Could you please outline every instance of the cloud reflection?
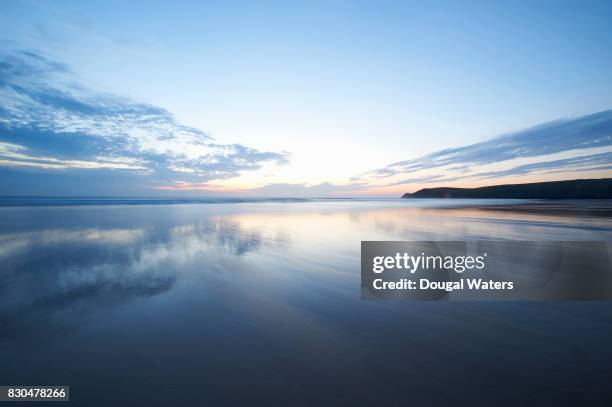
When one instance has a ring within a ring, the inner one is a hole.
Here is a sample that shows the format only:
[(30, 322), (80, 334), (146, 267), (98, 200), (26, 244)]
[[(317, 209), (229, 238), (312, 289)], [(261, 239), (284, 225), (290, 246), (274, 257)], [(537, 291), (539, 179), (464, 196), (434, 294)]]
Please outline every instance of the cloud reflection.
[(265, 246), (283, 244), (286, 240), (274, 238), (268, 239), (260, 230), (243, 228), (240, 223), (223, 218), (212, 218), (201, 222), (164, 228), (101, 229), (97, 228), (69, 229), (52, 229), (0, 235), (0, 261), (2, 265), (0, 276), (0, 340), (36, 333), (62, 331), (99, 306), (109, 306), (133, 301), (139, 298), (156, 296), (172, 290), (179, 281), (187, 265), (198, 265), (194, 270), (204, 273), (209, 272), (216, 262), (240, 258)]

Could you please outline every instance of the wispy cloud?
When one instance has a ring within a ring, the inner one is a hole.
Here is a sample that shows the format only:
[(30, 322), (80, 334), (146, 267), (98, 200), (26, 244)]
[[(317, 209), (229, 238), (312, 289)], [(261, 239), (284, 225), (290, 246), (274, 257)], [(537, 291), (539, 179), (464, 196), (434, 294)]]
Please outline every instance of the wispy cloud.
[(496, 179), (541, 174), (568, 174), (591, 171), (608, 172), (612, 167), (612, 111), (609, 110), (577, 118), (558, 120), (513, 133), (499, 136), (483, 142), (462, 147), (442, 150), (422, 157), (398, 162), (354, 177), (351, 181), (366, 184), (371, 188), (442, 183), (451, 183), (468, 180), (489, 183)]
[(0, 166), (13, 170), (79, 172), (104, 169), (112, 171), (115, 178), (127, 173), (141, 177), (141, 183), (157, 184), (167, 182), (202, 182), (225, 179), (237, 176), (242, 172), (258, 170), (265, 163), (286, 164), (289, 154), (263, 151), (239, 144), (224, 144), (218, 142), (199, 129), (183, 125), (175, 120), (172, 114), (160, 107), (138, 102), (128, 98), (95, 90), (83, 85), (77, 76), (67, 66), (49, 59), (39, 52), (26, 50), (4, 50), (0, 55)]

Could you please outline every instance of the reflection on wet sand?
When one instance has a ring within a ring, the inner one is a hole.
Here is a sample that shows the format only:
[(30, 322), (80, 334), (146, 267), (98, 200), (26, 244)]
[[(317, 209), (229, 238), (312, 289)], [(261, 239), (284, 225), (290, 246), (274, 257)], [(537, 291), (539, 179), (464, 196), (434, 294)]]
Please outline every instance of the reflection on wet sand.
[(89, 307), (106, 306), (135, 298), (157, 295), (171, 289), (177, 280), (181, 267), (190, 262), (197, 262), (203, 266), (198, 271), (205, 273), (208, 266), (205, 260), (213, 256), (242, 256), (249, 252), (259, 250), (262, 245), (286, 243), (288, 238), (283, 236), (267, 240), (260, 230), (242, 228), (240, 224), (220, 218), (212, 218), (209, 222), (172, 227), (165, 230), (140, 228), (106, 230), (89, 228), (81, 230), (53, 229), (0, 235), (0, 259), (2, 266), (0, 277), (0, 328), (0, 337), (15, 337), (23, 327), (23, 333), (32, 334), (32, 329), (27, 329), (27, 324), (48, 335), (48, 325), (62, 323), (52, 318), (60, 311), (78, 308), (81, 313)]
[[(465, 395), (464, 388), (476, 385), (481, 391), (469, 393), (496, 400), (496, 405), (512, 405), (534, 391), (530, 375), (537, 374), (541, 385), (566, 389), (564, 394), (533, 396), (534, 401), (543, 404), (579, 398), (587, 386), (592, 397), (603, 396), (603, 379), (612, 373), (610, 365), (589, 362), (612, 357), (606, 344), (612, 337), (609, 303), (518, 303), (458, 304), (360, 301), (359, 258), (360, 240), (452, 240), (475, 239), (612, 240), (612, 218), (591, 211), (578, 217), (552, 212), (484, 209), (480, 206), (440, 207), (410, 202), (337, 202), (180, 205), (1, 208), (0, 218), (0, 380), (13, 383), (64, 383), (73, 386), (77, 406), (79, 394), (96, 405), (187, 405), (192, 403), (217, 405), (230, 399), (233, 406), (258, 403), (303, 405), (352, 403), (356, 400), (383, 405), (452, 403)], [(572, 376), (558, 374), (570, 366), (574, 374), (590, 378), (578, 391), (572, 390)], [(503, 384), (517, 390), (500, 401), (495, 390)], [(151, 395), (150, 388), (164, 390)], [(306, 396), (296, 401), (295, 392)]]
[(531, 201), (527, 203), (520, 203), (501, 205), (489, 205), (478, 208), (478, 210), (485, 211), (505, 212), (528, 213), (544, 216), (588, 217), (603, 218), (612, 218), (612, 203), (608, 200), (573, 200), (551, 201), (541, 200), (539, 201)]
[(559, 214), (558, 203), (556, 211), (546, 212), (543, 205), (524, 211), (521, 206), (440, 208), (356, 206), (350, 210), (329, 205), (306, 210), (301, 207), (280, 211), (267, 210), (235, 211), (220, 216), (213, 213), (189, 212), (197, 215), (192, 223), (184, 222), (180, 224), (150, 222), (131, 228), (97, 228), (93, 227), (31, 230), (17, 233), (8, 231), (0, 235), (0, 259), (2, 266), (0, 281), (2, 336), (14, 335), (17, 319), (28, 325), (27, 313), (39, 313), (40, 319), (47, 320), (58, 311), (77, 307), (81, 309), (122, 302), (139, 297), (153, 296), (170, 290), (186, 270), (203, 275), (225, 262), (224, 272), (249, 268), (248, 263), (237, 264), (235, 258), (264, 249), (268, 257), (259, 261), (276, 268), (290, 268), (292, 262), (299, 272), (349, 271), (355, 273), (359, 241), (365, 240), (524, 239), (526, 235), (536, 239), (595, 240), (612, 239), (612, 218), (592, 215), (606, 213), (600, 206), (594, 213), (590, 204), (579, 218)]

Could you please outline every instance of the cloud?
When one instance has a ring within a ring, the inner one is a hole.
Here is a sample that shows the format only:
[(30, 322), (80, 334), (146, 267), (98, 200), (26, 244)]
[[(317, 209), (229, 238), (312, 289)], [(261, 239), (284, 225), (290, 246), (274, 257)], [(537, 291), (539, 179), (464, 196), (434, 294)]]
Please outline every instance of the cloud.
[(381, 170), (386, 172), (414, 170), (446, 166), (452, 164), (464, 166), (488, 164), (523, 157), (535, 157), (569, 150), (608, 146), (612, 145), (612, 111), (605, 111), (574, 119), (559, 120), (540, 125), (518, 132), (496, 137), (491, 140), (463, 147), (443, 150), (414, 160), (409, 160), (396, 163)]
[(606, 171), (612, 167), (612, 109), (577, 118), (558, 120), (513, 133), (499, 136), (483, 142), (462, 147), (442, 150), (419, 158), (402, 161), (360, 175), (351, 179), (352, 182), (366, 183), (371, 187), (384, 187), (413, 184), (449, 183), (470, 180), (488, 180), (537, 174), (566, 174), (590, 171)]
[(26, 50), (5, 50), (0, 52), (0, 167), (16, 171), (61, 172), (65, 174), (103, 170), (112, 171), (114, 177), (137, 175), (142, 183), (155, 184), (161, 182), (202, 182), (225, 179), (237, 176), (242, 172), (259, 170), (264, 163), (287, 164), (288, 153), (262, 151), (239, 144), (223, 144), (216, 141), (201, 130), (178, 123), (171, 113), (162, 108), (112, 94), (98, 91), (83, 85), (77, 76), (66, 65), (50, 60), (39, 52)]
[(588, 155), (545, 162), (540, 162), (518, 166), (512, 168), (508, 170), (488, 172), (477, 174), (481, 178), (494, 178), (513, 175), (527, 174), (534, 171), (540, 171), (544, 170), (551, 171), (559, 171), (566, 170), (570, 168), (575, 171), (598, 169), (608, 169), (612, 168), (612, 152)]

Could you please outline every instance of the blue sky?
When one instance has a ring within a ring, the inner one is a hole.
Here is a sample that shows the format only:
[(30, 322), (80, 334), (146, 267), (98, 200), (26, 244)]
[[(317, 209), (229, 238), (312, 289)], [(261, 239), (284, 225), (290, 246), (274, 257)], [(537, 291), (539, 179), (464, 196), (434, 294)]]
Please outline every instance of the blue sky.
[[(393, 195), (427, 186), (456, 185), (469, 186), (610, 175), (612, 86), (612, 5), (608, 2), (154, 2), (3, 1), (0, 5), (0, 101), (0, 179), (4, 186), (1, 194), (236, 195)], [(498, 149), (500, 135), (508, 148)]]

